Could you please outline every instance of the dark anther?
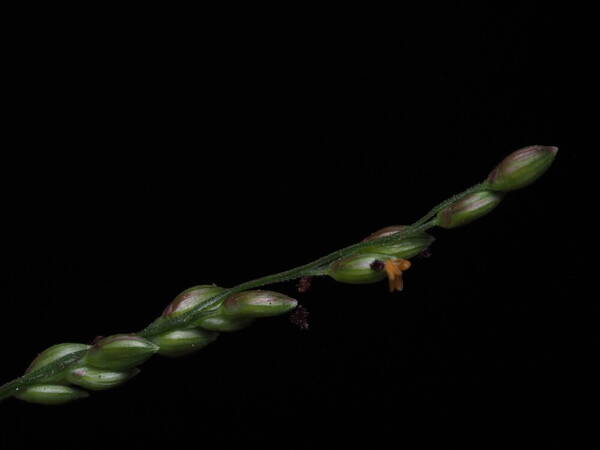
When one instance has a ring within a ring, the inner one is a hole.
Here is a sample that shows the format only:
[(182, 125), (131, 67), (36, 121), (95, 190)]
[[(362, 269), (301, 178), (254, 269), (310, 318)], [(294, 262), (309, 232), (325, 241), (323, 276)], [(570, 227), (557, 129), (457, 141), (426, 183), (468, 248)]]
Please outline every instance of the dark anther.
[(383, 270), (385, 266), (383, 262), (379, 260), (375, 260), (370, 264), (370, 268), (373, 270), (378, 272)]
[(290, 314), (289, 318), (290, 322), (302, 330), (306, 330), (310, 327), (307, 320), (310, 313), (309, 313), (307, 309), (300, 305)]
[(300, 278), (297, 284), (297, 286), (298, 292), (303, 293), (307, 292), (310, 289), (313, 277), (307, 276)]

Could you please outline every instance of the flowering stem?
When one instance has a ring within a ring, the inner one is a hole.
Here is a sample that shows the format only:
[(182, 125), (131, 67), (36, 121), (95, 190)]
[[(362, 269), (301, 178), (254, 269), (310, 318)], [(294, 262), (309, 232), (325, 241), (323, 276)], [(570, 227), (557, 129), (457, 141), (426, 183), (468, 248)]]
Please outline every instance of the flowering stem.
[[(436, 226), (438, 221), (432, 218), (439, 211), (467, 195), (486, 189), (487, 185), (484, 181), (440, 203), (415, 223), (407, 227), (400, 232), (366, 242), (360, 242), (333, 252), (307, 264), (285, 271), (245, 282), (226, 290), (191, 309), (174, 317), (164, 317), (152, 323), (138, 333), (139, 336), (146, 338), (173, 330), (179, 329), (201, 317), (208, 311), (232, 294), (259, 287), (309, 276), (326, 275), (328, 266), (336, 260), (350, 256), (362, 248), (375, 245), (373, 243), (390, 244), (395, 243)], [(79, 351), (70, 354), (14, 380), (0, 386), (0, 400), (10, 397), (26, 386), (41, 382), (78, 363), (87, 351)]]

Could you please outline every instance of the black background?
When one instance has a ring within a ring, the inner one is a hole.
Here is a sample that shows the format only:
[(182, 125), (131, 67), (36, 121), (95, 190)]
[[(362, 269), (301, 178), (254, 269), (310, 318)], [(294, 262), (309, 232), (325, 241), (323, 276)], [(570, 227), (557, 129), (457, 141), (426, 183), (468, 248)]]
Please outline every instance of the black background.
[(366, 448), (491, 445), (518, 442), (557, 449), (569, 439), (563, 425), (569, 393), (563, 379), (568, 360), (568, 340), (577, 311), (569, 296), (576, 274), (570, 259), (578, 250), (577, 236), (565, 228), (577, 151), (565, 128), (566, 66), (570, 65), (561, 12), (533, 6), (475, 7), (455, 4), (423, 11), (353, 11), (355, 16), (279, 11), (175, 12), (147, 11), (95, 21), (100, 12), (63, 24), (45, 22), (43, 11), (24, 27), (15, 39), (8, 72), (7, 140), (2, 173), (3, 232), (2, 237), (2, 382), (18, 376), (38, 352), (57, 342), (90, 342), (96, 335), (135, 331), (147, 325), (179, 291), (195, 284), (214, 283), (227, 286), (299, 265), (357, 241), (383, 226), (414, 222), (434, 204), (480, 181), (507, 153), (534, 143), (561, 147), (553, 168), (535, 184), (511, 195), (490, 215), (462, 229), (432, 231), (437, 238), (430, 258), (414, 261), (402, 293), (388, 294), (385, 284), (350, 286), (319, 278), (308, 294), (297, 294), (293, 282), (272, 287), (299, 299), (310, 312), (310, 330), (301, 332), (285, 318), (263, 319), (247, 330), (223, 336), (199, 354), (179, 359), (152, 358), (130, 384), (71, 405), (47, 408), (11, 400), (2, 403), (2, 444), (15, 449), (34, 443), (56, 448), (148, 448), (160, 442), (174, 449), (213, 448), (343, 448), (360, 441)]

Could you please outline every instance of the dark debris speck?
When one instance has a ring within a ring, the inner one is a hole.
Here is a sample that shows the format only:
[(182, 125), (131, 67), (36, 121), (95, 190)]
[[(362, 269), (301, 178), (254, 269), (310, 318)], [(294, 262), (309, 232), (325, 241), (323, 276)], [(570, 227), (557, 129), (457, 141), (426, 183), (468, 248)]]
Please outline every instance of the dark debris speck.
[(308, 330), (309, 328), (308, 320), (309, 313), (307, 309), (301, 305), (300, 305), (290, 314), (289, 318), (290, 322), (302, 330)]
[(307, 276), (299, 279), (297, 285), (298, 292), (303, 293), (307, 292), (310, 289), (312, 282), (313, 277)]

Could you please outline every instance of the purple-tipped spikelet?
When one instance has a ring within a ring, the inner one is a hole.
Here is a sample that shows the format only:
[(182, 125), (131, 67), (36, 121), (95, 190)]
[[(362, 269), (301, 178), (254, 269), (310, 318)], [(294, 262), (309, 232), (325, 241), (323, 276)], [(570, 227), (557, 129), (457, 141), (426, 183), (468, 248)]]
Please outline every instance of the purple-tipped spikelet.
[(110, 370), (124, 370), (132, 368), (144, 362), (160, 349), (158, 346), (150, 341), (134, 334), (119, 334), (104, 338), (95, 343), (88, 351), (85, 357), (86, 363), (96, 368)]
[(469, 223), (487, 214), (491, 211), (499, 204), (504, 196), (500, 193), (489, 191), (483, 191), (470, 194), (457, 201), (438, 212), (437, 217), (437, 223), (440, 227), (448, 229), (455, 228)]
[(297, 301), (283, 294), (276, 292), (264, 290), (252, 290), (231, 295), (224, 300), (222, 308), (224, 316), (232, 316), (238, 318), (251, 318), (275, 316), (287, 313), (297, 306)]
[(522, 188), (532, 183), (544, 173), (551, 165), (558, 151), (558, 147), (550, 146), (533, 145), (521, 149), (514, 152), (509, 155), (495, 167), (489, 175), (486, 181), (490, 190), (506, 192)]

